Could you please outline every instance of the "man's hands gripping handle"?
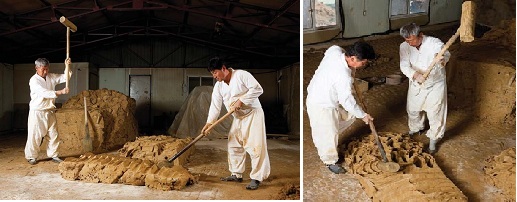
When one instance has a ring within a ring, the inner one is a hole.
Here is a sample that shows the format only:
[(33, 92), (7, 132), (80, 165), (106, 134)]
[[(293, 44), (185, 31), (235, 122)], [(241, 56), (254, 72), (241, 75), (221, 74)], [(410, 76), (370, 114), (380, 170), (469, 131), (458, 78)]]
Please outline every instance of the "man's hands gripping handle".
[(226, 118), (232, 114), (236, 109), (235, 108), (231, 108), (230, 111), (229, 111), (219, 119), (213, 123), (206, 123), (204, 127), (202, 128), (201, 133), (205, 135), (207, 135), (212, 129)]

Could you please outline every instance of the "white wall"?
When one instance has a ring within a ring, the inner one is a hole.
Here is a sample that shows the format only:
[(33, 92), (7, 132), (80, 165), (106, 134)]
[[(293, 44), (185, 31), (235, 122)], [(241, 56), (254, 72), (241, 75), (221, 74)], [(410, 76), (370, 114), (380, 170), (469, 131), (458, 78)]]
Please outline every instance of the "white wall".
[(344, 21), (344, 30), (343, 37), (347, 38), (352, 37), (357, 37), (367, 35), (374, 33), (381, 33), (389, 30), (389, 1), (378, 1), (356, 0), (343, 0)]
[[(151, 105), (152, 111), (151, 116), (158, 116), (164, 113), (173, 113), (178, 111), (188, 95), (188, 91), (187, 80), (189, 76), (207, 76), (211, 77), (211, 75), (206, 69), (202, 68), (191, 69), (187, 68), (99, 68), (99, 89), (106, 88), (112, 90), (116, 90), (124, 94), (129, 96), (129, 75), (151, 75)], [(278, 86), (276, 81), (277, 75), (277, 71), (270, 69), (249, 69), (248, 71), (254, 74), (255, 78), (257, 79), (264, 89), (264, 93), (260, 98), (262, 103), (267, 105), (277, 101)]]
[(12, 126), (14, 112), (13, 99), (13, 65), (4, 64), (0, 63), (0, 121), (0, 131), (11, 130)]

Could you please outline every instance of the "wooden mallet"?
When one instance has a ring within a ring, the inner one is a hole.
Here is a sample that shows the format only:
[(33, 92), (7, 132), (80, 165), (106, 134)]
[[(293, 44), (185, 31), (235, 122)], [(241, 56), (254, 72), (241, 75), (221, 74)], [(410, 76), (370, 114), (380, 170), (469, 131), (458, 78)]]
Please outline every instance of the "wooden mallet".
[(447, 50), (455, 41), (459, 36), (461, 42), (471, 42), (474, 40), (475, 22), (475, 10), (476, 6), (473, 1), (466, 1), (462, 3), (462, 13), (461, 17), (460, 26), (456, 32), (447, 42), (437, 55), (436, 55), (431, 64), (423, 76), (426, 80), (432, 69)]
[[(61, 16), (59, 21), (65, 26), (67, 27), (67, 38), (66, 53), (66, 59), (70, 58), (69, 57), (70, 41), (70, 31), (75, 32), (77, 31), (77, 26), (63, 16)], [(69, 86), (69, 81), (70, 77), (69, 72), (70, 68), (68, 63), (65, 62), (65, 68), (66, 84), (66, 88), (70, 87)]]

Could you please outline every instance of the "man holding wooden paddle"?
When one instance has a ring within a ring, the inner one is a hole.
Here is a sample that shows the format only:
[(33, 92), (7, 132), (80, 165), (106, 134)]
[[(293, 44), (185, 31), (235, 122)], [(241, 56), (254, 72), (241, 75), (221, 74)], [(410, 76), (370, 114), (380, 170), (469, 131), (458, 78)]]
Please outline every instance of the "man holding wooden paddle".
[(208, 70), (217, 81), (213, 89), (210, 107), (206, 125), (202, 128), (202, 133), (206, 133), (208, 129), (216, 120), (223, 104), (229, 112), (235, 110), (233, 114), (234, 118), (228, 136), (228, 159), (230, 176), (221, 178), (222, 181), (230, 181), (243, 182), (242, 174), (245, 169), (246, 152), (251, 156), (251, 170), (250, 175), (251, 181), (245, 188), (251, 190), (257, 189), (262, 181), (268, 178), (270, 171), (270, 163), (267, 149), (265, 119), (261, 104), (258, 98), (264, 91), (256, 79), (248, 71), (227, 68), (223, 60), (217, 57), (211, 59), (209, 63)]

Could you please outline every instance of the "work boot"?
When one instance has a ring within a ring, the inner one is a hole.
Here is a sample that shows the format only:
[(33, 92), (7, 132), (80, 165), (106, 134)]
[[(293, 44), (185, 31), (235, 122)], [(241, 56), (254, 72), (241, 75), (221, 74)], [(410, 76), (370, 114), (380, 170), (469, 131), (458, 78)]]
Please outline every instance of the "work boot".
[(242, 182), (243, 180), (243, 178), (239, 178), (235, 175), (233, 175), (226, 177), (222, 177), (220, 178), (222, 182), (223, 181), (231, 181)]
[(436, 151), (436, 144), (438, 140), (430, 140), (428, 151), (429, 154), (433, 155)]
[(250, 183), (246, 186), (246, 189), (250, 190), (254, 190), (258, 189), (259, 185), (260, 185), (260, 181), (252, 179)]
[(408, 134), (408, 136), (419, 135), (421, 134), (422, 130), (418, 130), (420, 131), (410, 131), (406, 134)]
[(52, 162), (56, 163), (60, 163), (64, 161), (58, 157), (53, 157), (52, 160)]
[(29, 164), (34, 165), (37, 163), (36, 159), (28, 159)]
[(334, 174), (338, 174), (345, 173), (345, 169), (341, 166), (336, 164), (329, 164), (331, 165), (327, 165), (327, 166), (331, 172), (336, 173)]

